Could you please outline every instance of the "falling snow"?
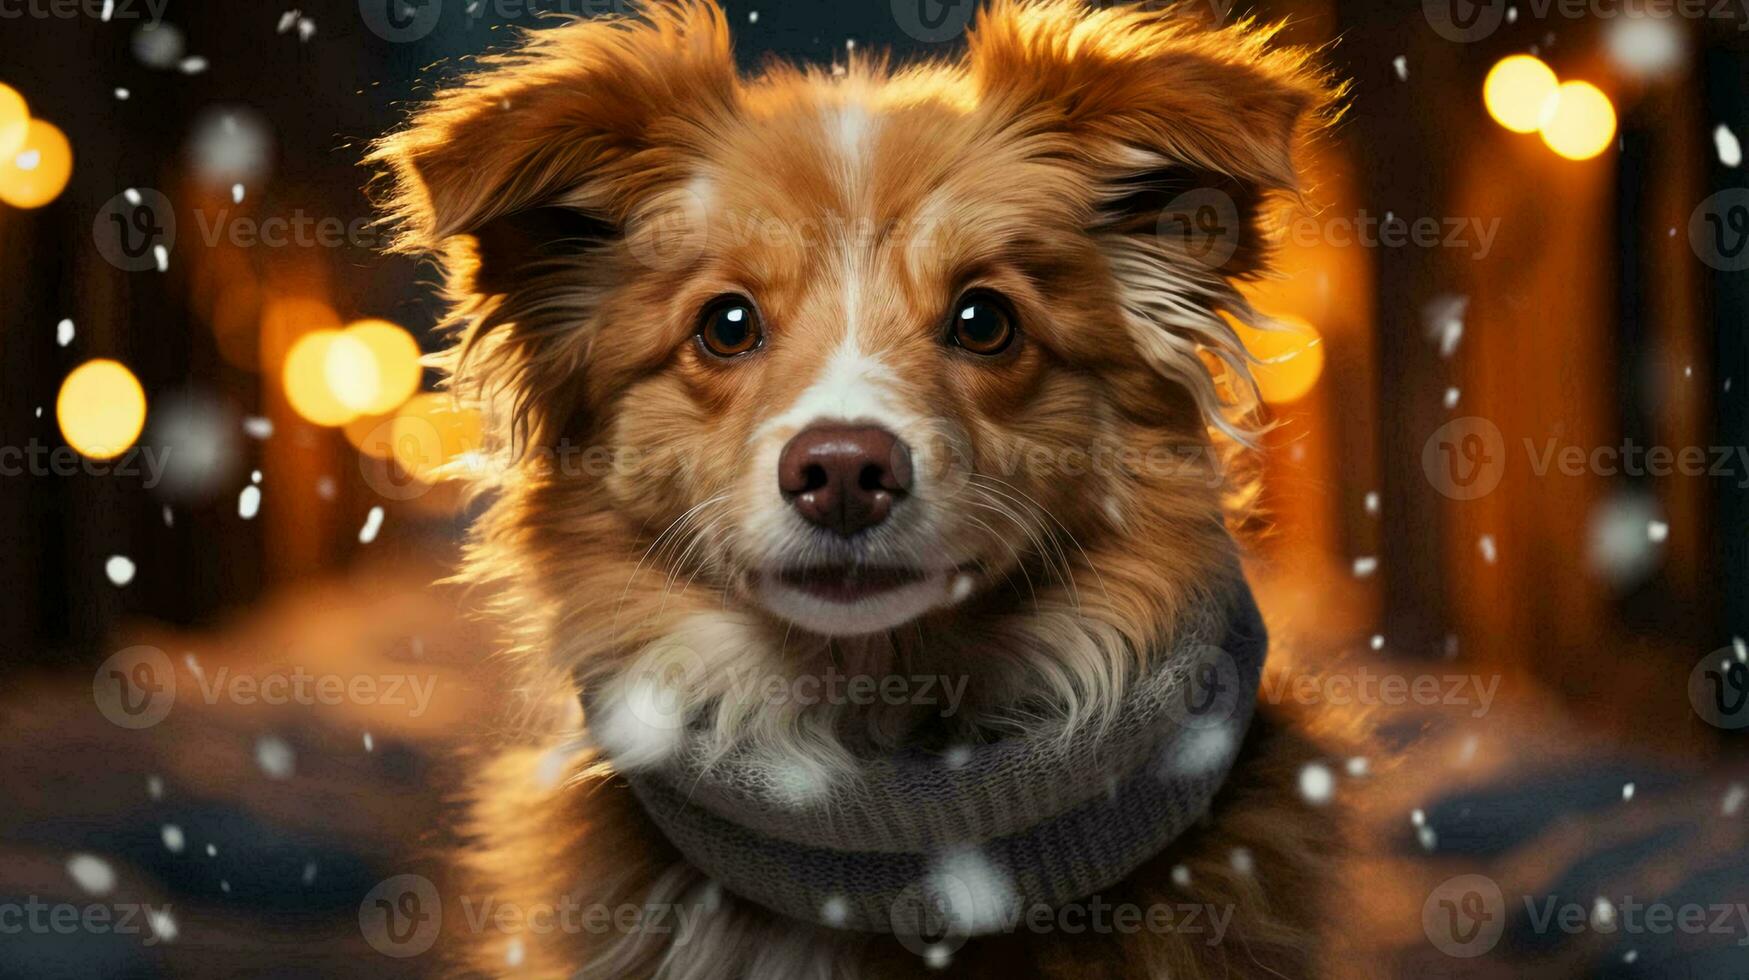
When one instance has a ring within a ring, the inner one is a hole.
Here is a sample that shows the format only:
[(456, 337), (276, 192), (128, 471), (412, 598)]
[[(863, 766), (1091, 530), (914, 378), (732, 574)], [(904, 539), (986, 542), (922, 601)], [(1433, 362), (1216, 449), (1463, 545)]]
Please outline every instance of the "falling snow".
[(261, 501), (261, 490), (258, 486), (251, 484), (241, 490), (238, 501), (238, 514), (244, 520), (251, 520), (258, 514)]
[(134, 579), (136, 570), (134, 562), (126, 556), (118, 555), (111, 555), (105, 563), (105, 573), (112, 584), (118, 587), (125, 587)]
[(1739, 140), (1729, 127), (1724, 124), (1719, 124), (1713, 133), (1715, 146), (1720, 163), (1727, 167), (1736, 167), (1742, 162), (1742, 153)]
[(1438, 296), (1424, 307), (1423, 319), (1428, 336), (1436, 342), (1441, 358), (1450, 358), (1461, 342), (1465, 328), (1464, 320), (1469, 302), (1468, 296), (1448, 295)]
[(1336, 782), (1334, 774), (1327, 766), (1320, 763), (1311, 763), (1302, 768), (1299, 777), (1299, 787), (1302, 797), (1314, 805), (1325, 805), (1334, 797)]
[(295, 753), (289, 744), (275, 736), (262, 736), (257, 741), (255, 747), (255, 759), (261, 771), (271, 779), (281, 780), (289, 778), (293, 775), (295, 768)]
[(1745, 802), (1749, 797), (1749, 789), (1739, 783), (1733, 783), (1726, 791), (1721, 803), (1721, 815), (1732, 818), (1742, 811)]
[(1408, 76), (1407, 56), (1399, 55), (1394, 58), (1392, 62), (1393, 68), (1399, 80), (1406, 80)]
[(184, 850), (186, 842), (185, 834), (177, 824), (165, 824), (161, 829), (161, 839), (166, 849), (172, 853), (179, 854)]
[(73, 341), (75, 334), (75, 326), (72, 319), (67, 318), (58, 321), (56, 332), (56, 341), (58, 346), (65, 348)]
[(102, 859), (90, 854), (75, 854), (68, 861), (67, 870), (74, 883), (88, 894), (100, 896), (112, 891), (116, 882), (116, 876), (112, 867)]
[(1358, 578), (1368, 578), (1378, 569), (1378, 559), (1374, 556), (1364, 556), (1353, 559), (1353, 575)]
[(373, 506), (369, 512), (365, 521), (358, 534), (358, 541), (362, 544), (369, 544), (375, 540), (382, 526), (384, 515), (384, 509), (380, 506)]
[(1485, 534), (1480, 536), (1478, 543), (1479, 550), (1485, 562), (1489, 564), (1494, 564), (1498, 556), (1495, 538), (1490, 534)]

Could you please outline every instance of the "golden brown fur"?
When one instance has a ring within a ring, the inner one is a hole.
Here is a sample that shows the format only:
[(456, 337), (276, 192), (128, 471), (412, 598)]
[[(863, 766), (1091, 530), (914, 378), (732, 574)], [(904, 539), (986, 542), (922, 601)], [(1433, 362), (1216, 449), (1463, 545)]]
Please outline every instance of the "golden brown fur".
[[(512, 634), (527, 696), (528, 747), (511, 747), (483, 779), (473, 815), (467, 890), (510, 903), (665, 901), (710, 904), (711, 938), (675, 961), (659, 936), (568, 934), (475, 935), (475, 969), (560, 976), (912, 976), (925, 967), (902, 947), (781, 920), (699, 881), (647, 825), (611, 770), (661, 755), (661, 740), (572, 750), (576, 681), (612, 710), (660, 668), (669, 694), (709, 721), (721, 749), (747, 746), (830, 779), (851, 733), (897, 744), (930, 720), (921, 706), (769, 705), (729, 695), (734, 677), (925, 671), (971, 678), (956, 734), (974, 739), (1047, 724), (1072, 737), (1105, 718), (1188, 605), (1221, 595), (1235, 551), (1224, 518), (1246, 487), (1227, 467), (1252, 418), (1244, 352), (1226, 317), (1253, 318), (1232, 283), (1262, 270), (1264, 201), (1295, 188), (1292, 146), (1326, 112), (1331, 93), (1304, 52), (1270, 45), (1271, 30), (1247, 24), (1211, 31), (1173, 12), (1084, 9), (1066, 0), (999, 0), (981, 15), (964, 58), (900, 68), (856, 58), (842, 77), (775, 63), (752, 77), (736, 71), (721, 11), (704, 1), (654, 4), (640, 20), (578, 22), (530, 34), (513, 52), (489, 58), (377, 147), (403, 249), (442, 257), (457, 341), (445, 360), (455, 392), (488, 412), (493, 464), (478, 482), (491, 499), (470, 545), (466, 575), (485, 588)], [(790, 409), (830, 396), (835, 370), (869, 390), (911, 446), (925, 485), (908, 532), (877, 539), (881, 560), (943, 561), (954, 589), (897, 628), (824, 636), (774, 614), (759, 589), (770, 564), (805, 551), (769, 487), (776, 449), (808, 421)], [(1186, 862), (1199, 900), (1235, 903), (1237, 942), (1200, 950), (1179, 935), (975, 940), (953, 962), (977, 975), (1091, 975), (1067, 964), (1091, 958), (1113, 976), (1304, 974), (1314, 828), (1291, 801), (1294, 736), (1256, 732), (1211, 823), (1124, 886), (1142, 896), (1179, 891), (1159, 869)], [(1207, 268), (1154, 226), (1163, 197), (1201, 187), (1223, 193), (1243, 226), (1226, 263)], [(969, 286), (998, 290), (1014, 307), (1023, 335), (1003, 357), (977, 361), (943, 348), (937, 324)], [(692, 340), (700, 308), (729, 291), (753, 297), (769, 330), (764, 348), (733, 362), (712, 359)], [(1227, 853), (1240, 844), (1256, 856), (1256, 875), (1234, 873)]]

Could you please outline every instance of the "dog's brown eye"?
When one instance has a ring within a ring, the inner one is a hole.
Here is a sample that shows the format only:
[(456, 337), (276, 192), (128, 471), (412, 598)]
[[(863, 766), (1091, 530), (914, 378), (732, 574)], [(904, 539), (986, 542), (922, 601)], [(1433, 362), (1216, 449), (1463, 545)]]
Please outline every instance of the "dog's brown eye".
[(975, 291), (965, 295), (956, 303), (950, 324), (950, 339), (953, 344), (975, 354), (988, 356), (998, 354), (1009, 347), (1016, 333), (1012, 315), (1004, 302), (988, 292)]
[(751, 352), (761, 344), (762, 336), (757, 313), (751, 302), (736, 295), (715, 300), (702, 314), (697, 334), (700, 344), (711, 354), (725, 359)]

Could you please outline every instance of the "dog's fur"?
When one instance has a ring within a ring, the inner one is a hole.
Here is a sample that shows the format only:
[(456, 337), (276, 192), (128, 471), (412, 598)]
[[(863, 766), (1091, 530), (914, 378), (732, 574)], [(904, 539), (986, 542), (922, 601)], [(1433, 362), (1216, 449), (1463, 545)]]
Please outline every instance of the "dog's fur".
[[(1263, 271), (1266, 204), (1296, 190), (1293, 145), (1327, 118), (1333, 91), (1304, 51), (1274, 45), (1266, 27), (1207, 28), (1176, 12), (1086, 8), (1066, 0), (998, 0), (981, 14), (962, 57), (901, 68), (864, 57), (829, 72), (774, 63), (752, 76), (737, 71), (723, 14), (708, 0), (676, 0), (621, 20), (581, 21), (531, 33), (513, 52), (487, 58), (376, 147), (402, 250), (440, 255), (453, 307), (452, 388), (489, 418), (489, 500), (467, 552), (466, 577), (485, 587), (510, 631), (539, 745), (505, 751), (484, 775), (473, 813), (467, 892), (518, 908), (663, 903), (703, 909), (686, 941), (645, 928), (475, 935), (472, 968), (490, 973), (681, 978), (912, 976), (929, 967), (894, 941), (790, 922), (713, 888), (653, 831), (613, 772), (662, 760), (676, 740), (635, 708), (665, 698), (708, 728), (718, 750), (754, 752), (806, 793), (831, 786), (856, 744), (893, 745), (919, 737), (979, 739), (1046, 725), (1066, 738), (1094, 737), (1188, 605), (1218, 599), (1236, 550), (1228, 521), (1247, 493), (1233, 466), (1256, 418), (1244, 351), (1228, 319), (1256, 320), (1234, 283)], [(1231, 904), (1238, 911), (1225, 944), (1175, 932), (1077, 937), (1025, 934), (973, 941), (952, 958), (964, 976), (1308, 975), (1316, 940), (1315, 855), (1330, 842), (1290, 789), (1306, 747), (1274, 719), (1260, 718), (1210, 821), (1114, 890), (1113, 900)], [(811, 422), (875, 421), (910, 444), (919, 484), (900, 512), (853, 546), (820, 542), (786, 507), (773, 480), (780, 447)], [(965, 705), (945, 722), (938, 707), (803, 703), (737, 696), (749, 678), (793, 678), (830, 671), (875, 675), (968, 676)], [(857, 562), (912, 562), (928, 576), (868, 609), (834, 610), (771, 585), (770, 571), (826, 552)], [(1165, 202), (1196, 188), (1225, 194), (1241, 229), (1226, 263), (1207, 268), (1157, 225)], [(981, 359), (941, 343), (947, 308), (970, 286), (997, 290), (1012, 304), (1022, 336), (1003, 356)], [(751, 297), (765, 322), (765, 346), (736, 360), (713, 359), (693, 339), (700, 310), (725, 292)], [(578, 683), (593, 693), (588, 745), (565, 740)], [(1254, 870), (1234, 869), (1233, 848), (1248, 851)]]

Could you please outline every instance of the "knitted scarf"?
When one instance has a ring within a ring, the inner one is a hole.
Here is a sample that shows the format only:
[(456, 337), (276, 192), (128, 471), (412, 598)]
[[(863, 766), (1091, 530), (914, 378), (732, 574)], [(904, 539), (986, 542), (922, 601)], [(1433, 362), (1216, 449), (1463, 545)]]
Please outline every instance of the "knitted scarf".
[(1267, 647), (1266, 633), (1251, 593), (1241, 581), (1224, 606), (1199, 610), (1150, 658), (1154, 668), (1128, 688), (1114, 723), (1067, 740), (1061, 732), (1014, 736), (946, 751), (904, 749), (860, 760), (856, 778), (838, 781), (824, 798), (801, 803), (763, 766), (683, 751), (663, 766), (624, 774), (650, 816), (688, 861), (732, 892), (787, 916), (844, 929), (920, 936), (1001, 932), (1041, 906), (1056, 909), (1117, 884), (1203, 816), (1228, 772), (1250, 721)]

